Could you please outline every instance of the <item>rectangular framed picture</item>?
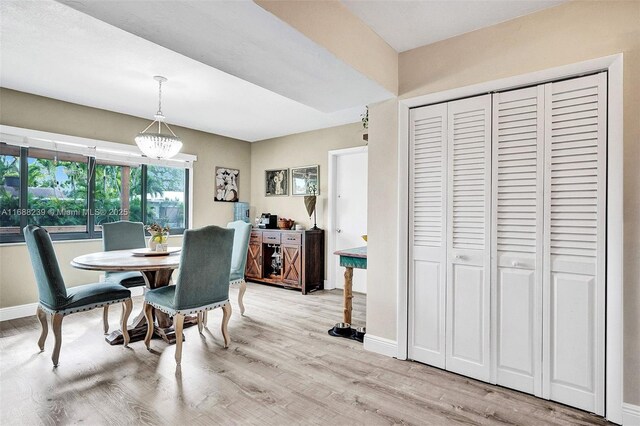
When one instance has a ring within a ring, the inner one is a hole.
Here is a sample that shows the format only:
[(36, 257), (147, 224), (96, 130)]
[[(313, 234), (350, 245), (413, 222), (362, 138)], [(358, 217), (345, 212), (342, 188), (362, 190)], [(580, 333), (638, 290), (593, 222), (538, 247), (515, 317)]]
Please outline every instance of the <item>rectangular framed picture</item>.
[(265, 196), (289, 196), (288, 177), (289, 169), (275, 169), (273, 170), (265, 170)]
[(304, 166), (291, 169), (291, 179), (292, 195), (314, 195), (315, 190), (315, 195), (319, 195), (319, 165), (312, 165), (310, 166)]
[(216, 166), (215, 171), (215, 201), (226, 202), (235, 202), (239, 201), (239, 170), (226, 167)]

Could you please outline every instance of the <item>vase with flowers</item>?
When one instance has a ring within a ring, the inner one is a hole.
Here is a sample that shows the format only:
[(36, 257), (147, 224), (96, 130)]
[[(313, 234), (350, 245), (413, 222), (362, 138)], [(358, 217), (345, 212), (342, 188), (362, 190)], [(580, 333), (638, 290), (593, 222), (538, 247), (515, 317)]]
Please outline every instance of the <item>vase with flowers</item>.
[(166, 245), (168, 236), (171, 228), (167, 225), (163, 227), (156, 223), (153, 223), (145, 228), (150, 235), (149, 244), (149, 249), (152, 251), (157, 251), (159, 247), (161, 251), (166, 251)]

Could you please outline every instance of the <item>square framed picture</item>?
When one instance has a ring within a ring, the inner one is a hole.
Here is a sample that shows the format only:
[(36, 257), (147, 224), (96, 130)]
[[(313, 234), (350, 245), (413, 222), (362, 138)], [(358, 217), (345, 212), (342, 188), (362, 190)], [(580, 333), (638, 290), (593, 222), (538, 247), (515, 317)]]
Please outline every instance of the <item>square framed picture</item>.
[(289, 196), (288, 177), (289, 169), (275, 169), (273, 170), (265, 170), (265, 196)]
[(216, 187), (215, 192), (215, 201), (226, 202), (235, 202), (239, 201), (239, 170), (226, 167), (216, 166), (215, 171), (215, 183)]
[(291, 170), (291, 179), (292, 195), (319, 195), (319, 165), (312, 165), (310, 166), (305, 166), (293, 168)]

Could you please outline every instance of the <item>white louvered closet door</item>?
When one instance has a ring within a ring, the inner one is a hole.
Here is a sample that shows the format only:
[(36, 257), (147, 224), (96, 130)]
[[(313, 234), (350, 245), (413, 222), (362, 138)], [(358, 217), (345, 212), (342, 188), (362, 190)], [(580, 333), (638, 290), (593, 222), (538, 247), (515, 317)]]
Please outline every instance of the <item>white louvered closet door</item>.
[(412, 110), (410, 114), (410, 205), (410, 237), (408, 357), (441, 368), (445, 368), (445, 302), (446, 280), (446, 205), (447, 104), (441, 104)]
[(493, 157), (492, 258), (492, 347), (495, 383), (511, 388), (542, 396), (542, 295), (544, 128), (544, 86), (539, 86), (495, 94), (493, 98)]
[(485, 95), (448, 103), (448, 147), (447, 258), (446, 369), (485, 381), (491, 381), (490, 328), (490, 279), (491, 159), (491, 95)]
[(545, 85), (545, 185), (544, 310), (543, 395), (553, 400), (599, 414), (604, 414), (605, 295), (606, 163), (606, 89), (607, 81), (605, 72), (597, 75), (573, 79)]

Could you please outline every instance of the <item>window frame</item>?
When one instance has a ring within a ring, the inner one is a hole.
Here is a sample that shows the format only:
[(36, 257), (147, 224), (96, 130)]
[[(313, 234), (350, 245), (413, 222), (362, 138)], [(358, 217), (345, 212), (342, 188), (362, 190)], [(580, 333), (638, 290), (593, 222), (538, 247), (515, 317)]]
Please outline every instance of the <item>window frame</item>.
[[(95, 215), (88, 214), (84, 232), (58, 232), (50, 234), (52, 241), (59, 241), (102, 239), (102, 231), (95, 230)], [(19, 209), (28, 209), (28, 172), (29, 146), (18, 146), (20, 153), (19, 164), (20, 186)], [(185, 226), (181, 228), (170, 229), (170, 235), (182, 235), (190, 226), (190, 215), (191, 187), (190, 183), (191, 175), (191, 167), (184, 167), (185, 178), (184, 183), (184, 220)], [(25, 241), (23, 230), (28, 224), (27, 215), (21, 215), (18, 233), (0, 233), (0, 245), (14, 243), (21, 243)], [(141, 221), (146, 224), (147, 212), (147, 196), (146, 192), (147, 184), (147, 169), (149, 164), (142, 162), (138, 164), (141, 168)], [(87, 177), (87, 208), (91, 211), (95, 211), (95, 173), (88, 172)], [(96, 157), (85, 154), (88, 170), (94, 170), (97, 163)], [(171, 165), (165, 167), (183, 168)], [(32, 147), (36, 152), (41, 148)], [(5, 142), (10, 146), (16, 146), (9, 142)], [(65, 153), (64, 150), (56, 149), (61, 153)], [(109, 160), (116, 163), (119, 160)]]

